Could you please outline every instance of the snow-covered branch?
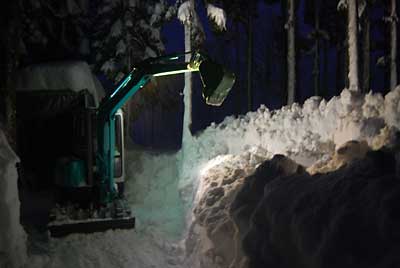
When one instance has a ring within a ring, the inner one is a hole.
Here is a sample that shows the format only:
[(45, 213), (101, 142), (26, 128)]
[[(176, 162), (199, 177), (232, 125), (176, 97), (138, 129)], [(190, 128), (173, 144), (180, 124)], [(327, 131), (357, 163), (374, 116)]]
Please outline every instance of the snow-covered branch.
[(340, 0), (337, 6), (337, 10), (339, 11), (342, 10), (346, 10), (348, 7), (348, 0)]
[(191, 1), (186, 1), (179, 6), (178, 13), (177, 17), (182, 23), (186, 25), (190, 25), (192, 22), (193, 15), (194, 11), (194, 7), (192, 6)]
[(215, 6), (211, 4), (207, 4), (207, 16), (217, 25), (220, 30), (226, 30), (226, 15), (225, 11), (221, 8)]
[[(358, 17), (361, 17), (363, 14), (365, 10), (366, 6), (367, 5), (366, 0), (358, 0), (357, 5), (357, 11)], [(349, 0), (340, 0), (337, 6), (337, 9), (338, 11), (343, 10), (347, 10), (349, 2), (348, 4), (348, 2)], [(357, 1), (355, 0), (350, 0), (352, 1)]]
[(205, 35), (202, 24), (201, 25), (200, 19), (196, 12), (194, 8), (194, 1), (186, 1), (179, 6), (177, 16), (180, 21), (185, 25), (191, 27), (191, 35), (193, 39), (192, 47), (196, 47), (204, 41), (205, 37)]

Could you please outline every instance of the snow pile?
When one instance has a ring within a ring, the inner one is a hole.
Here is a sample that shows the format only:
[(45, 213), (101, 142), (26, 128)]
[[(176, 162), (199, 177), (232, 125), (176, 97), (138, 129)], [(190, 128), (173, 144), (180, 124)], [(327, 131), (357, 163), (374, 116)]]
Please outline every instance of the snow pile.
[[(394, 143), (400, 122), (398, 115), (400, 96), (400, 87), (383, 97), (379, 94), (362, 95), (345, 89), (339, 97), (333, 98), (327, 102), (317, 97), (309, 98), (302, 107), (296, 104), (271, 112), (264, 106), (239, 118), (229, 117), (219, 124), (213, 124), (185, 145), (187, 149), (186, 156), (181, 160), (182, 169), (179, 187), (187, 209), (193, 204), (193, 214), (188, 217), (189, 231), (186, 241), (187, 263), (203, 263), (199, 267), (229, 267), (231, 261), (237, 265), (241, 261), (240, 238), (245, 232), (238, 231), (240, 223), (234, 223), (228, 209), (243, 185), (246, 176), (262, 161), (278, 154), (286, 156), (294, 160), (293, 164), (283, 164), (292, 172), (298, 172), (296, 162), (308, 167), (311, 173), (333, 171), (357, 159), (363, 158), (370, 148), (377, 149)], [(261, 195), (264, 188), (260, 186)], [(219, 168), (209, 168), (215, 165)], [(275, 177), (283, 174), (274, 174)]]
[(87, 63), (79, 61), (77, 62), (71, 61), (69, 62), (64, 62), (41, 64), (29, 66), (18, 72), (15, 78), (15, 88), (19, 91), (46, 90), (56, 90), (69, 89), (77, 92), (86, 89), (93, 95), (97, 106), (104, 95), (104, 90), (100, 83), (92, 73)]
[(156, 230), (161, 233), (167, 238), (176, 241), (180, 239), (185, 225), (183, 206), (179, 195), (178, 188), (179, 174), (178, 174), (176, 154), (159, 154), (135, 149), (127, 151), (127, 168), (126, 195), (137, 221), (137, 228), (152, 232)]
[(183, 159), (184, 174), (183, 185), (191, 178), (199, 163), (204, 163), (218, 155), (229, 154), (239, 154), (254, 148), (261, 148), (270, 157), (275, 154), (282, 154), (290, 157), (305, 166), (309, 166), (322, 157), (328, 155), (332, 155), (335, 149), (350, 140), (364, 140), (372, 147), (375, 138), (383, 131), (387, 131), (389, 140), (396, 129), (400, 129), (400, 87), (387, 94), (384, 99), (380, 94), (372, 94), (362, 95), (345, 89), (339, 97), (334, 97), (327, 102), (318, 97), (312, 97), (305, 101), (302, 107), (296, 103), (291, 106), (286, 106), (279, 110), (271, 111), (263, 105), (256, 111), (237, 118), (228, 116), (220, 125), (213, 124), (196, 137), (191, 145), (190, 159)]
[(17, 183), (18, 177), (16, 168), (16, 164), (19, 160), (9, 145), (2, 130), (0, 128), (0, 231), (0, 267), (7, 267), (11, 268), (16, 267), (20, 267), (26, 262), (26, 234), (19, 222), (20, 214), (20, 202), (18, 196), (18, 190)]
[(360, 161), (356, 161), (334, 172), (312, 176), (304, 172), (286, 176), (280, 172), (276, 173), (278, 162), (273, 160), (265, 162), (245, 183), (232, 206), (232, 210), (242, 235), (243, 249), (246, 254), (245, 265), (239, 267), (275, 267), (290, 268), (313, 267), (317, 268), (350, 267), (399, 267), (400, 259), (397, 253), (399, 233), (396, 227), (399, 221), (398, 215), (400, 194), (399, 172), (395, 152), (374, 151), (369, 153)]
[[(396, 89), (390, 92), (385, 96), (383, 113), (385, 120), (386, 123), (390, 126), (397, 127), (395, 128), (400, 129), (400, 86), (397, 86)], [(377, 105), (381, 105), (380, 103)]]
[(349, 163), (355, 160), (364, 158), (367, 153), (371, 148), (367, 144), (365, 141), (357, 142), (359, 141), (349, 141), (344, 144), (334, 153), (333, 157), (325, 159), (321, 159), (308, 168), (307, 172), (311, 174), (324, 173), (332, 172)]
[[(254, 267), (252, 266), (248, 266), (248, 260), (244, 246), (244, 238), (253, 228), (251, 220), (254, 212), (258, 207), (262, 201), (265, 193), (265, 185), (275, 179), (283, 178), (297, 174), (304, 174), (304, 169), (292, 160), (281, 155), (276, 155), (270, 160), (266, 161), (259, 165), (253, 174), (244, 180), (243, 184), (234, 199), (229, 205), (229, 212), (234, 223), (236, 231), (235, 238), (237, 244), (235, 248), (236, 254), (236, 258), (232, 261), (231, 267)], [(258, 235), (262, 236), (263, 232)]]
[(365, 142), (350, 141), (338, 149), (328, 166), (332, 170), (321, 170), (325, 172), (336, 170), (336, 172), (311, 176), (304, 168), (285, 156), (275, 155), (271, 160), (263, 161), (262, 152), (219, 156), (209, 162), (201, 172), (193, 213), (194, 217), (186, 242), (186, 267), (208, 268), (215, 267), (322, 267), (365, 267), (365, 263), (374, 263), (373, 267), (398, 267), (400, 260), (396, 252), (398, 235), (395, 227), (398, 221), (396, 205), (400, 197), (399, 170), (396, 153), (380, 151), (367, 152), (368, 147)]
[(186, 254), (185, 267), (230, 267), (229, 264), (234, 263), (242, 255), (239, 249), (241, 241), (238, 235), (236, 226), (229, 212), (230, 206), (241, 187), (246, 177), (253, 172), (256, 166), (266, 159), (255, 151), (253, 154), (249, 153), (244, 153), (240, 155), (226, 155), (217, 157), (204, 166), (200, 173), (200, 184), (195, 199), (196, 206), (193, 212), (194, 220), (190, 226), (185, 243)]
[(185, 145), (190, 156), (181, 160), (182, 172), (180, 184), (183, 189), (194, 182), (196, 185), (196, 177), (199, 172), (199, 166), (219, 155), (230, 154), (237, 154), (258, 148), (266, 152), (266, 157), (271, 157), (275, 154), (285, 154), (305, 166), (309, 166), (319, 159), (332, 155), (337, 147), (351, 140), (365, 140), (371, 147), (376, 141), (376, 137), (385, 132), (388, 140), (391, 140), (395, 129), (400, 129), (399, 110), (400, 86), (393, 91), (387, 94), (384, 99), (380, 94), (373, 94), (361, 95), (346, 89), (341, 93), (340, 97), (334, 97), (327, 102), (318, 97), (312, 97), (306, 100), (302, 107), (295, 103), (291, 106), (286, 106), (279, 110), (271, 111), (263, 105), (255, 112), (250, 112), (243, 116), (236, 118), (232, 116), (226, 118), (220, 125), (213, 124), (192, 140), (190, 145)]

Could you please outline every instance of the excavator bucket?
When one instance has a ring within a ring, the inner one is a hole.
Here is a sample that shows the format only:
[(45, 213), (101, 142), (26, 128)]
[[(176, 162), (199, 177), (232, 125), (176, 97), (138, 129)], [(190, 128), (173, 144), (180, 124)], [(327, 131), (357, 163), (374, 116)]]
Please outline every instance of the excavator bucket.
[(221, 105), (227, 96), (231, 89), (235, 81), (235, 75), (231, 72), (227, 70), (220, 65), (212, 61), (208, 60), (204, 60), (199, 66), (199, 70), (201, 78), (203, 85), (203, 92), (202, 90), (203, 97), (208, 105), (219, 106)]

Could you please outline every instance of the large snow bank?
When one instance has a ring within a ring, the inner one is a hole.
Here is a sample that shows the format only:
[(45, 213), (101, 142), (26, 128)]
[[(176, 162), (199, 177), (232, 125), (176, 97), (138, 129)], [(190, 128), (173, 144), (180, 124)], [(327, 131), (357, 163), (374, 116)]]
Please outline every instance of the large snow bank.
[[(270, 170), (275, 170), (278, 162), (268, 161), (262, 165), (252, 178), (247, 180), (232, 207), (232, 211), (247, 229), (241, 230), (243, 249), (247, 256), (246, 267), (316, 268), (351, 267), (400, 267), (400, 258), (398, 254), (399, 234), (397, 227), (399, 223), (399, 211), (400, 189), (399, 172), (395, 154), (391, 152), (375, 151), (368, 153), (366, 157), (334, 172), (311, 176), (305, 172), (285, 177), (282, 173), (275, 174)], [(252, 200), (255, 205), (249, 208), (247, 200)], [(245, 210), (248, 215), (243, 215)]]
[[(286, 155), (297, 162), (307, 167), (313, 165), (316, 161), (331, 157), (339, 146), (351, 140), (365, 140), (369, 146), (375, 149), (392, 140), (395, 130), (400, 129), (400, 86), (383, 97), (379, 94), (371, 94), (363, 95), (344, 89), (340, 96), (334, 97), (327, 102), (319, 97), (312, 97), (306, 100), (303, 107), (296, 103), (290, 106), (286, 106), (279, 110), (271, 111), (263, 105), (255, 112), (250, 112), (243, 116), (226, 118), (218, 125), (213, 123), (199, 135), (187, 140), (188, 144), (183, 144), (185, 155), (180, 161), (181, 166), (179, 187), (183, 198), (189, 209), (193, 198), (193, 191), (198, 187), (200, 170), (202, 165), (219, 155), (231, 154), (235, 155), (251, 151), (264, 151), (264, 157), (269, 158), (276, 154)], [(386, 136), (385, 142), (379, 144), (378, 136)]]
[[(309, 98), (302, 106), (295, 104), (276, 111), (270, 111), (264, 106), (239, 118), (229, 117), (219, 124), (213, 124), (186, 145), (185, 157), (181, 160), (182, 168), (180, 185), (182, 195), (186, 203), (193, 202), (193, 213), (189, 220), (189, 232), (186, 241), (188, 262), (199, 263), (197, 267), (228, 267), (231, 261), (237, 266), (241, 259), (240, 239), (243, 234), (238, 228), (241, 223), (234, 222), (228, 208), (246, 179), (244, 170), (250, 171), (255, 169), (262, 159), (268, 159), (277, 154), (285, 155), (306, 167), (312, 172), (327, 172), (335, 170), (356, 159), (362, 158), (370, 148), (378, 149), (385, 145), (393, 144), (400, 125), (399, 115), (400, 87), (383, 97), (379, 94), (362, 95), (345, 89), (341, 95), (327, 102), (317, 97)], [(264, 187), (259, 187), (262, 196)], [(209, 168), (214, 165), (218, 168)], [(245, 159), (258, 159), (252, 161)], [(254, 206), (258, 205), (258, 199)]]
[(19, 160), (18, 158), (9, 145), (2, 130), (0, 128), (0, 231), (0, 267), (10, 268), (22, 266), (26, 260), (26, 236), (25, 232), (20, 224), (19, 216), (20, 214), (20, 203), (18, 193), (17, 181), (18, 177), (16, 168), (16, 164)]
[(26, 67), (17, 73), (14, 81), (15, 83), (15, 88), (19, 91), (46, 90), (56, 90), (69, 89), (77, 92), (84, 89), (88, 90), (94, 97), (97, 106), (104, 95), (104, 90), (100, 83), (92, 73), (87, 63), (80, 61), (68, 61), (66, 62), (62, 62), (39, 64)]
[(252, 228), (252, 224), (251, 219), (254, 212), (260, 204), (260, 202), (263, 198), (265, 190), (265, 185), (272, 180), (278, 178), (282, 178), (295, 174), (304, 174), (304, 169), (293, 161), (292, 160), (281, 155), (275, 155), (272, 159), (264, 162), (258, 167), (252, 175), (246, 178), (237, 195), (229, 205), (229, 213), (231, 216), (233, 224), (236, 228), (235, 238), (236, 248), (235, 246), (236, 258), (232, 260), (231, 266), (236, 267), (240, 263), (243, 268), (248, 267), (248, 259), (243, 248), (243, 244), (244, 238)]
[(195, 199), (196, 205), (193, 212), (194, 219), (191, 225), (185, 243), (186, 254), (185, 267), (191, 267), (195, 268), (206, 267), (227, 267), (232, 263), (236, 263), (236, 259), (240, 258), (240, 251), (239, 249), (241, 241), (237, 236), (237, 229), (229, 211), (230, 206), (241, 187), (246, 177), (253, 172), (256, 166), (266, 159), (256, 151), (252, 153), (245, 153), (238, 155), (226, 155), (217, 157), (204, 166), (200, 173), (200, 184)]
[(400, 262), (396, 250), (398, 243), (398, 232), (394, 229), (398, 221), (398, 201), (400, 197), (399, 168), (395, 153), (379, 151), (367, 152), (368, 146), (363, 142), (349, 141), (338, 149), (326, 168), (319, 171), (332, 173), (312, 175), (306, 172), (304, 168), (285, 156), (276, 155), (270, 160), (264, 161), (261, 152), (218, 156), (205, 165), (201, 173), (193, 213), (194, 218), (186, 242), (186, 267), (280, 267), (285, 268), (316, 267), (397, 267)]
[(387, 132), (389, 141), (396, 129), (400, 129), (400, 86), (384, 97), (380, 94), (371, 94), (363, 95), (344, 89), (340, 96), (334, 97), (327, 102), (319, 97), (312, 97), (306, 100), (303, 107), (296, 103), (291, 106), (286, 106), (279, 110), (271, 111), (263, 105), (256, 111), (237, 118), (232, 116), (227, 118), (220, 124), (212, 124), (192, 141), (188, 148), (190, 157), (181, 160), (183, 169), (180, 183), (184, 188), (189, 183), (193, 182), (199, 171), (199, 165), (219, 155), (230, 154), (237, 154), (258, 148), (265, 151), (268, 158), (276, 154), (282, 154), (290, 157), (305, 166), (310, 166), (317, 160), (332, 154), (340, 146), (350, 140), (365, 140), (370, 146), (374, 148), (375, 138), (383, 132)]

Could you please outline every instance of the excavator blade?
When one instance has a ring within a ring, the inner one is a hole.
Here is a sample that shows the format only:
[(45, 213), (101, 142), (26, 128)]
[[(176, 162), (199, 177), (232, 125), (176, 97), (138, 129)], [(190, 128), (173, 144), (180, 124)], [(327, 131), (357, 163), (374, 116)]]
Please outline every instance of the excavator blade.
[(50, 216), (52, 220), (47, 226), (51, 236), (54, 237), (60, 237), (75, 233), (87, 233), (102, 232), (111, 229), (131, 229), (135, 227), (135, 217), (132, 216), (125, 200), (118, 199), (111, 202), (108, 206), (95, 209), (91, 207), (85, 209), (76, 207), (72, 205), (62, 207), (58, 206), (53, 209)]
[(114, 218), (96, 219), (92, 219), (76, 221), (65, 222), (49, 223), (48, 228), (52, 237), (62, 237), (70, 234), (77, 233), (86, 233), (103, 232), (112, 229), (131, 229), (135, 227), (135, 217), (127, 217), (123, 218)]

